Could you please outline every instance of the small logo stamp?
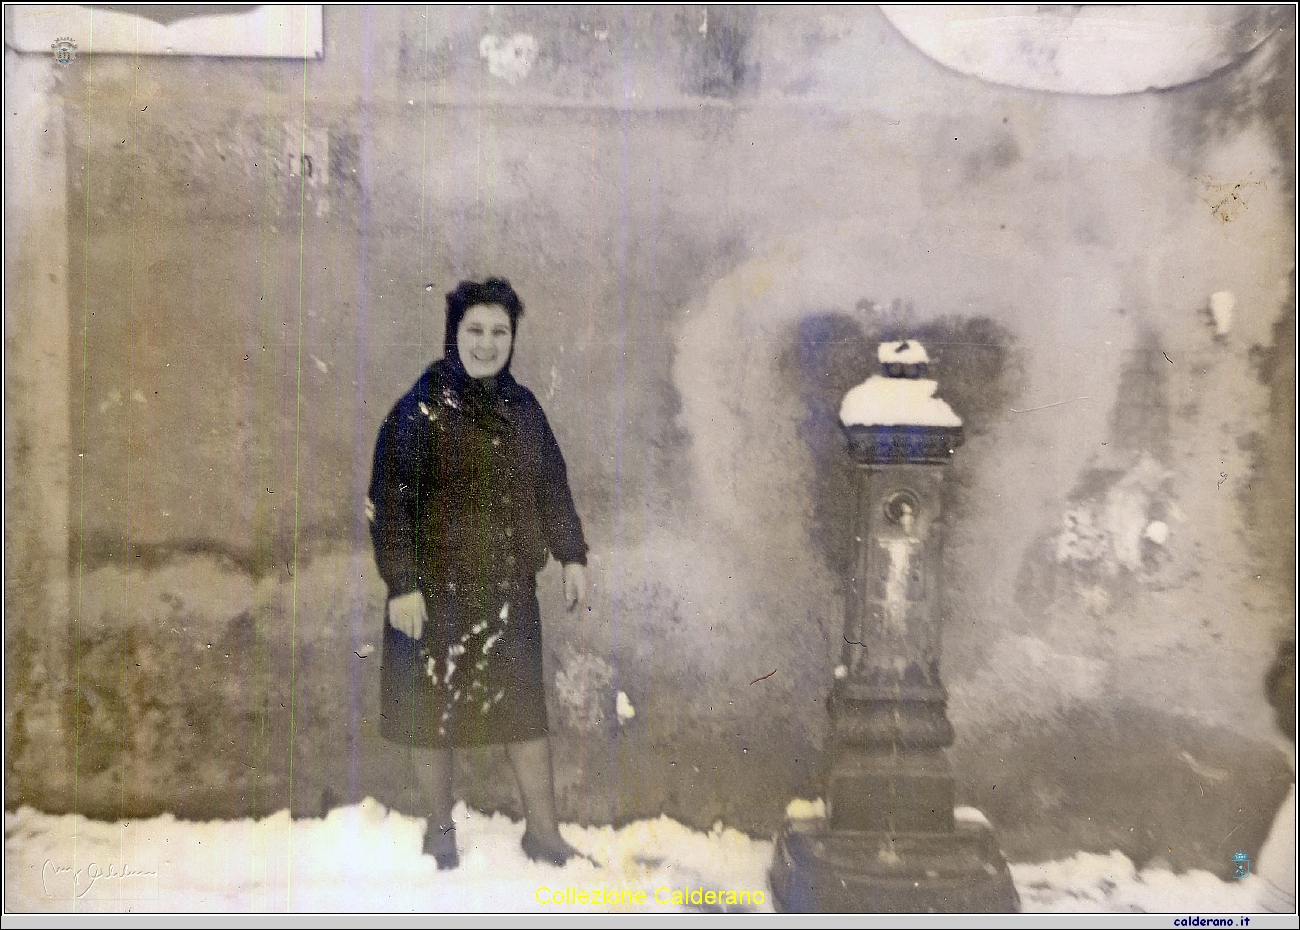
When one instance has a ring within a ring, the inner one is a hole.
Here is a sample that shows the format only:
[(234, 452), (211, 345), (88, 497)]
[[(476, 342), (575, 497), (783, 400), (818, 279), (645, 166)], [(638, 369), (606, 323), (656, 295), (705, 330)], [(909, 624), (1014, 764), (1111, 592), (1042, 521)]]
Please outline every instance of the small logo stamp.
[(1236, 864), (1235, 879), (1242, 880), (1248, 877), (1250, 873), (1250, 860), (1244, 851), (1239, 851), (1234, 854), (1233, 859)]
[(68, 37), (58, 37), (51, 45), (56, 60), (62, 64), (68, 64), (75, 60), (76, 56), (77, 45), (74, 40)]

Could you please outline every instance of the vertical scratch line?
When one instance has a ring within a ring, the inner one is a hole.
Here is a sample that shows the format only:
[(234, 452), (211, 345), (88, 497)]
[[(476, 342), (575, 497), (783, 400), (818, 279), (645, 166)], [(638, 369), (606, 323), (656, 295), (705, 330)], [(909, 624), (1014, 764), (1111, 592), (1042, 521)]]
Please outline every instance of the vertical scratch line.
[[(81, 689), (81, 615), (84, 603), (84, 572), (86, 440), (86, 411), (88, 400), (88, 334), (90, 274), (90, 245), (89, 240), (91, 189), (91, 121), (93, 110), (93, 10), (88, 17), (92, 36), (87, 44), (88, 73), (87, 88), (85, 198), (84, 256), (82, 269), (83, 281), (82, 369), (81, 449), (79, 472), (79, 522), (77, 568), (77, 610), (73, 621), (75, 682), (74, 688), (75, 698), (73, 717), (73, 813), (79, 809), (79, 748)], [(73, 868), (77, 869), (77, 823), (74, 817), (73, 830)], [(73, 912), (77, 910), (77, 902), (74, 895)]]
[[(292, 816), (294, 779), (293, 773), (295, 730), (296, 666), (296, 625), (298, 610), (300, 519), (300, 481), (302, 402), (303, 312), (305, 271), (305, 214), (306, 174), (300, 166), (299, 175), (300, 196), (298, 293), (297, 298), (297, 341), (296, 406), (294, 444), (295, 459), (294, 480), (294, 515), (291, 594), (290, 676), (288, 770), (288, 796), (289, 818), (286, 879), (286, 910), (292, 910), (291, 886), (292, 882), (293, 826)], [(308, 77), (308, 39), (307, 18), (310, 14), (310, 7), (303, 7), (303, 32), (302, 99), (300, 118), (300, 154), (306, 150), (307, 93)]]
[[(139, 16), (134, 23), (136, 44), (132, 102), (134, 124), (130, 253), (128, 296), (129, 358), (127, 391), (134, 391), (136, 372), (136, 282), (139, 197), (138, 193), (140, 110), (136, 105), (139, 99)], [(128, 402), (125, 406), (126, 424), (126, 476), (124, 496), (126, 566), (123, 573), (123, 613), (124, 621), (123, 674), (123, 696), (129, 694), (130, 678), (130, 603), (132, 516), (131, 500), (133, 461), (132, 405)], [(126, 809), (127, 757), (128, 740), (127, 716), (124, 712), (123, 717), (120, 803), (122, 811)], [(120, 861), (126, 862), (126, 833), (124, 824), (120, 831)], [(119, 907), (122, 903), (124, 892), (123, 883), (118, 883)]]

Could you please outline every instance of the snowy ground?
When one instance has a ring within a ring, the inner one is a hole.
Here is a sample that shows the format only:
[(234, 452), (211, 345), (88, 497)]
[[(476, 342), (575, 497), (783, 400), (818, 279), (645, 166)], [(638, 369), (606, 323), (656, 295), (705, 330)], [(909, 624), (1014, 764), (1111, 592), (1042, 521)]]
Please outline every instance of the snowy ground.
[[(391, 812), (369, 799), (358, 805), (334, 810), (327, 818), (292, 821), (286, 811), (259, 821), (181, 822), (170, 816), (135, 822), (103, 823), (72, 815), (50, 816), (26, 808), (5, 816), (5, 909), (9, 912), (57, 911), (102, 912), (374, 911), (381, 912), (512, 911), (771, 911), (772, 901), (766, 875), (773, 845), (719, 825), (709, 833), (695, 832), (665, 817), (620, 828), (563, 826), (566, 838), (601, 866), (583, 860), (562, 869), (530, 863), (518, 847), (524, 826), (501, 815), (484, 816), (458, 805), (455, 811), (462, 857), (461, 869), (440, 874), (420, 852), (425, 821)], [(1081, 853), (1065, 861), (1011, 866), (1025, 911), (1252, 913), (1259, 908), (1254, 880), (1226, 882), (1206, 872), (1138, 871), (1122, 853), (1103, 856)], [(611, 907), (550, 902), (570, 886), (576, 890), (608, 889), (607, 894), (646, 892), (645, 904)], [(698, 888), (750, 893), (750, 906), (673, 904), (672, 892)]]

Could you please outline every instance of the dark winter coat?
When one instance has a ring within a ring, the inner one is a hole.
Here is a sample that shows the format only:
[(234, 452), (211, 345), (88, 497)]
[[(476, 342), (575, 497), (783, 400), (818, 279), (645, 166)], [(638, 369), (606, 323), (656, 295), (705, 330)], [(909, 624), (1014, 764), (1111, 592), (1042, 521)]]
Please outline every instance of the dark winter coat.
[(546, 564), (548, 550), (559, 562), (584, 564), (587, 548), (569, 487), (565, 462), (541, 405), (529, 390), (516, 382), (507, 369), (497, 375), (493, 392), (467, 376), (460, 365), (445, 359), (432, 365), (383, 421), (376, 446), (368, 506), (376, 562), (391, 599), (418, 589), (428, 594), (461, 584), (506, 586), (513, 581), (530, 579)]

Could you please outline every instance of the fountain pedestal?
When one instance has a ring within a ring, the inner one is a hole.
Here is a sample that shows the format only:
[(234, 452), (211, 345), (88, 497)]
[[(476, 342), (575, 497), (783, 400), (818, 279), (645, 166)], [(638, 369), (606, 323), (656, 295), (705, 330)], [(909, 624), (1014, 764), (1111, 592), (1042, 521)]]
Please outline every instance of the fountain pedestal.
[[(1019, 900), (992, 830), (985, 820), (957, 820), (954, 815), (954, 779), (944, 751), (954, 740), (946, 709), (947, 694), (940, 676), (941, 489), (948, 460), (963, 440), (959, 418), (933, 395), (935, 383), (916, 379), (929, 363), (885, 364), (901, 344), (913, 360), (925, 353), (915, 342), (882, 345), (881, 359), (887, 373), (905, 378), (873, 378), (846, 397), (841, 419), (855, 470), (855, 496), (843, 650), (828, 704), (831, 720), (829, 793), (826, 818), (788, 821), (778, 836), (770, 881), (779, 906), (786, 911), (835, 912), (1006, 912), (1018, 910)], [(913, 414), (919, 422), (852, 422), (854, 409), (868, 411), (866, 419), (899, 420), (890, 410)]]

